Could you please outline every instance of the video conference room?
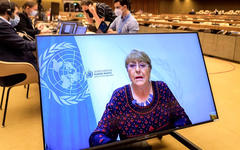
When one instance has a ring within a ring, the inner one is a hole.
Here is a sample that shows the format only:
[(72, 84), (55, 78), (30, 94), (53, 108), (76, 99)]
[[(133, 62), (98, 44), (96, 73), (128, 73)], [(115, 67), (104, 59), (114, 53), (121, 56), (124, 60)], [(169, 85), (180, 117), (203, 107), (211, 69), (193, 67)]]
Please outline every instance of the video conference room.
[(212, 1), (202, 0), (39, 0), (0, 0), (0, 120), (1, 124), (0, 133), (0, 149), (7, 150), (24, 150), (28, 149), (45, 150), (109, 149), (163, 150), (204, 149), (208, 150), (229, 149), (239, 149), (240, 129), (239, 109), (240, 83), (240, 5), (239, 0), (216, 0)]

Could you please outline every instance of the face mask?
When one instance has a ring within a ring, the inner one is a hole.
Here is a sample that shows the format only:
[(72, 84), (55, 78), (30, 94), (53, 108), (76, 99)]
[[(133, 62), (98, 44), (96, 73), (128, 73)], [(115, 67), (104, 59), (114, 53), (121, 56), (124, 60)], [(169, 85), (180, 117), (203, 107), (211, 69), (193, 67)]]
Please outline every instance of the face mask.
[(15, 18), (13, 20), (11, 17), (9, 21), (13, 27), (17, 26), (20, 21), (20, 17), (16, 15), (15, 14)]
[(114, 11), (116, 15), (117, 16), (121, 16), (122, 14), (122, 10), (119, 8), (115, 9)]
[(36, 16), (38, 12), (39, 11), (34, 10), (29, 14), (32, 16)]
[(84, 11), (89, 15), (90, 18), (93, 18), (93, 14), (88, 10)]

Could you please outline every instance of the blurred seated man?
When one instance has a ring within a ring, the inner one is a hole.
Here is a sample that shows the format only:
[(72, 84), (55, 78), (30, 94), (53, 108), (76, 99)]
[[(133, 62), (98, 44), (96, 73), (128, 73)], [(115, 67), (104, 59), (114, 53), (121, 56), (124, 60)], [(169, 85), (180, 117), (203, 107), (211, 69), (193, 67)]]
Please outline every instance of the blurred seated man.
[(214, 15), (218, 15), (219, 14), (217, 9), (214, 10)]
[(188, 13), (193, 15), (196, 14), (195, 10), (193, 9)]
[(128, 0), (114, 0), (115, 13), (117, 16), (117, 17), (110, 26), (108, 33), (117, 33), (119, 34), (124, 33), (135, 33), (139, 31), (139, 25), (135, 18), (131, 15), (130, 10), (130, 1)]
[(39, 28), (34, 28), (31, 18), (31, 17), (35, 17), (37, 15), (38, 11), (37, 12), (38, 7), (37, 3), (32, 1), (29, 1), (25, 2), (23, 6), (22, 5), (23, 11), (24, 12), (19, 14), (20, 20), (19, 24), (16, 27), (16, 28), (18, 32), (23, 32), (23, 31), (25, 32), (33, 38), (35, 38), (35, 35), (39, 34), (44, 27), (42, 26), (37, 27)]
[(94, 19), (95, 21), (96, 28), (98, 28), (102, 21), (106, 21), (112, 23), (116, 17), (111, 7), (104, 3), (93, 3), (93, 1), (91, 0), (82, 0), (81, 5), (83, 11), (85, 16), (86, 16), (88, 23), (90, 24), (94, 23)]
[(18, 17), (17, 16), (18, 10), (15, 3), (11, 2), (12, 3), (6, 2), (0, 2), (0, 60), (4, 61), (15, 62), (28, 62), (32, 64), (37, 69), (37, 65), (36, 60), (32, 52), (32, 51), (36, 50), (36, 42), (34, 41), (29, 41), (25, 40), (17, 34), (12, 24), (10, 23), (18, 21), (16, 21)]
[(139, 15), (143, 14), (143, 10), (139, 9), (141, 10), (139, 10), (134, 14)]

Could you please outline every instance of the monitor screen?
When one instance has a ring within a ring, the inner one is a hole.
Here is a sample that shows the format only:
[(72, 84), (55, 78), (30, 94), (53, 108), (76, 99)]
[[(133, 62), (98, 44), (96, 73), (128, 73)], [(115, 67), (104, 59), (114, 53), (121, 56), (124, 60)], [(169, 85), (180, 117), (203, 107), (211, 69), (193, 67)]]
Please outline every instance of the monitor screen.
[(75, 34), (85, 34), (87, 30), (87, 27), (85, 26), (78, 26), (76, 30)]
[(76, 29), (77, 25), (77, 23), (73, 22), (62, 22), (61, 25), (59, 32), (59, 34), (75, 34)]
[(210, 86), (203, 56), (197, 33), (159, 33), (155, 34), (137, 34), (85, 35), (37, 36), (37, 46), (38, 54), (42, 118), (44, 141), (44, 149), (61, 150), (70, 149), (75, 150), (88, 148), (92, 147), (97, 148), (140, 140), (149, 138), (175, 130), (212, 121), (218, 118), (216, 109)]

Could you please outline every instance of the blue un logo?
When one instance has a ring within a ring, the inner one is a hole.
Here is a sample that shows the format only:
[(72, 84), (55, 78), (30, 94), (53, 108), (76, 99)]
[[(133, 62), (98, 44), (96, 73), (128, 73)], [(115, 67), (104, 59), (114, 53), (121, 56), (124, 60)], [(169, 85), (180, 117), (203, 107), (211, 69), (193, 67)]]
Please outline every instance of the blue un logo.
[(42, 54), (47, 57), (41, 57), (41, 72), (45, 77), (41, 79), (44, 80), (46, 84), (44, 85), (49, 91), (52, 95), (56, 102), (62, 105), (63, 104), (69, 105), (76, 104), (90, 96), (89, 94), (86, 77), (93, 75), (88, 72), (87, 74), (85, 73), (80, 53), (77, 49), (76, 51), (74, 46), (69, 43), (61, 43), (52, 46), (49, 50), (45, 51), (46, 54)]

